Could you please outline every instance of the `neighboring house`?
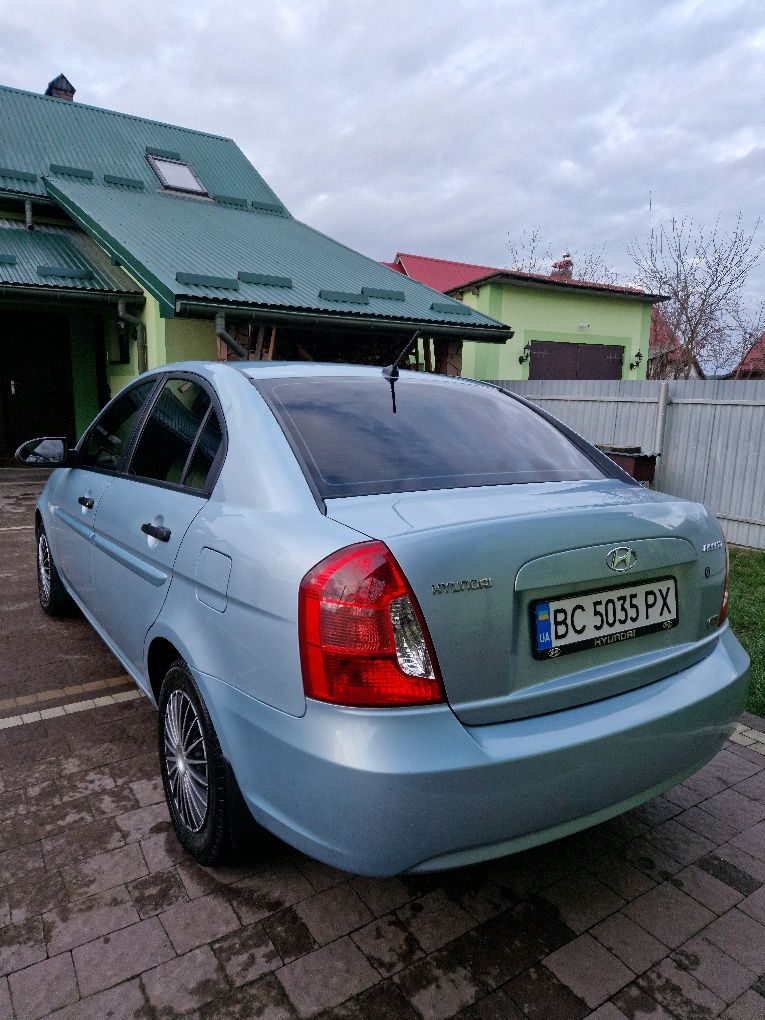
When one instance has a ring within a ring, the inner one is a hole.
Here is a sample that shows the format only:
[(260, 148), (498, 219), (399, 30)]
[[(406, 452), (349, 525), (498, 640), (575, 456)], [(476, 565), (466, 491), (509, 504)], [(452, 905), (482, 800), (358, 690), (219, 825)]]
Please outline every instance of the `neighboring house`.
[(383, 263), (401, 274), (462, 300), (465, 304), (512, 326), (514, 337), (503, 347), (484, 348), (470, 343), (463, 348), (462, 375), (485, 379), (645, 379), (652, 306), (665, 299), (637, 288), (577, 280), (573, 276), (573, 262), (568, 254), (554, 264), (550, 276), (400, 253), (392, 263)]
[(755, 342), (730, 375), (729, 378), (736, 379), (765, 379), (765, 333), (762, 333)]
[(74, 89), (62, 74), (40, 95), (0, 85), (0, 405), (0, 456), (7, 455), (24, 439), (44, 433), (77, 437), (104, 401), (144, 368), (182, 359), (228, 357), (232, 335), (249, 358), (340, 360), (384, 365), (392, 361), (418, 329), (430, 340), (433, 367), (444, 371), (458, 362), (463, 340), (504, 344), (509, 332), (503, 325), (388, 269), (296, 220), (231, 139), (73, 102)]
[(681, 343), (674, 330), (667, 321), (660, 308), (655, 305), (651, 310), (651, 321), (647, 375), (648, 379), (706, 378), (696, 358), (692, 357), (689, 369)]

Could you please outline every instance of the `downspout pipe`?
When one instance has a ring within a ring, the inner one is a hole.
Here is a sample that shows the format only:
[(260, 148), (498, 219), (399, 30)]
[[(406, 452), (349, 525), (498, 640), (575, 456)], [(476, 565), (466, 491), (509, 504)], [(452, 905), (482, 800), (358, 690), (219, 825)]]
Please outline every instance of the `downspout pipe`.
[(136, 326), (137, 362), (138, 373), (141, 374), (147, 370), (147, 353), (146, 346), (145, 327), (143, 322), (139, 317), (127, 312), (125, 302), (120, 300), (117, 307), (117, 317), (119, 322)]
[(226, 330), (225, 312), (221, 311), (216, 312), (214, 321), (215, 327), (215, 335), (221, 340), (240, 358), (246, 360), (248, 359), (248, 353)]
[(32, 199), (26, 199), (24, 203), (25, 211), (25, 223), (26, 229), (30, 231), (34, 230)]

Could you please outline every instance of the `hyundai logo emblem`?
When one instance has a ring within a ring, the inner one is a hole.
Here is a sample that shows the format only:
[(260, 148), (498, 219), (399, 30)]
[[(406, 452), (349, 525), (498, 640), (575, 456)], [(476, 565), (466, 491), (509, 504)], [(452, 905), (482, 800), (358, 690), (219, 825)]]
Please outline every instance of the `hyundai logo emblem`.
[(637, 555), (633, 549), (625, 546), (620, 546), (609, 551), (606, 557), (606, 562), (609, 568), (616, 572), (625, 572), (631, 569), (635, 564), (637, 560)]

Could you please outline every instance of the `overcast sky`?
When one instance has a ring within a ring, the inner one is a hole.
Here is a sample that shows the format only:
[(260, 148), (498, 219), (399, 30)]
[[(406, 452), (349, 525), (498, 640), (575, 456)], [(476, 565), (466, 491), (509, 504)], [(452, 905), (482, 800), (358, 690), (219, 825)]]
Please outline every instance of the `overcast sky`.
[(709, 223), (719, 210), (726, 225), (741, 208), (746, 225), (755, 224), (765, 195), (765, 3), (730, 0), (559, 0), (462, 2), (458, 0), (301, 0), (245, 2), (84, 0), (0, 0), (0, 82), (38, 92), (62, 70), (77, 88), (76, 100), (232, 136), (296, 216), (377, 259), (391, 259), (397, 250), (505, 266), (508, 236), (539, 225), (557, 252), (606, 245), (607, 258), (626, 281), (631, 275), (624, 242), (649, 230), (649, 193), (653, 202), (653, 220), (684, 213)]

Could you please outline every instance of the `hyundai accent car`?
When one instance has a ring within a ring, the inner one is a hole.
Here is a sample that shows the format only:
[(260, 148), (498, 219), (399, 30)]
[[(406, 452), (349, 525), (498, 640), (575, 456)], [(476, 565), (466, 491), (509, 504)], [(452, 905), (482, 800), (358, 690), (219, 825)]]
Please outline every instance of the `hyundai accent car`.
[(204, 864), (220, 862), (249, 819), (330, 866), (372, 875), (438, 870), (497, 857), (575, 832), (632, 808), (694, 773), (719, 750), (743, 705), (749, 660), (727, 624), (727, 551), (719, 525), (703, 506), (641, 487), (602, 453), (543, 411), (493, 386), (423, 373), (310, 363), (188, 362), (144, 374), (110, 401), (72, 451), (56, 438), (30, 441), (18, 453), (27, 462), (57, 464), (40, 496), (35, 517), (40, 603), (46, 612), (60, 615), (76, 604), (158, 710), (159, 757), (168, 806), (181, 844)]

